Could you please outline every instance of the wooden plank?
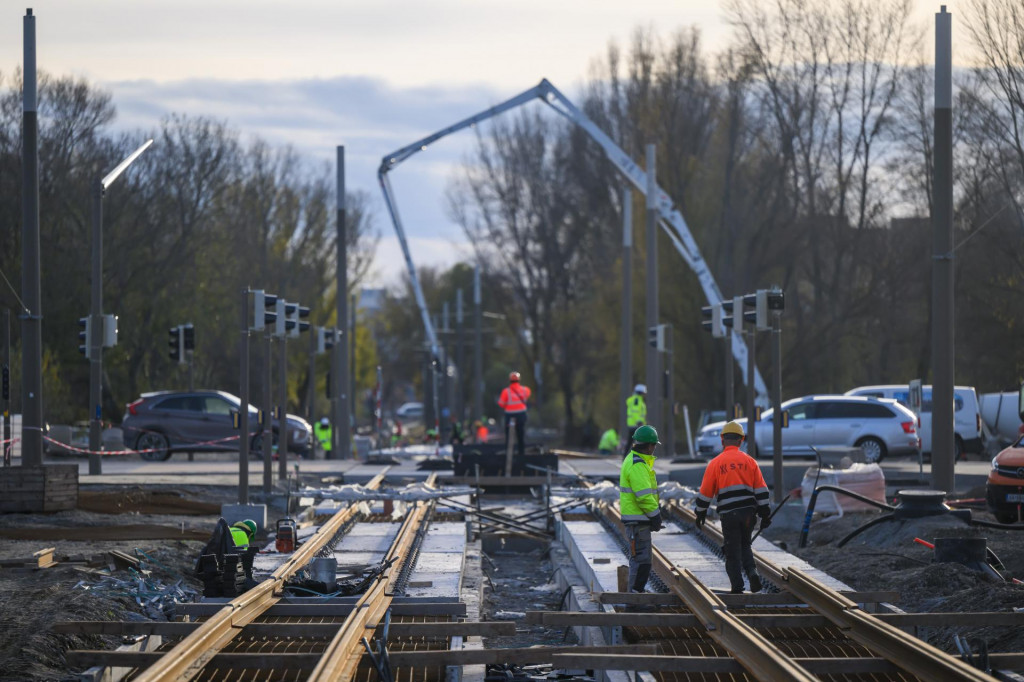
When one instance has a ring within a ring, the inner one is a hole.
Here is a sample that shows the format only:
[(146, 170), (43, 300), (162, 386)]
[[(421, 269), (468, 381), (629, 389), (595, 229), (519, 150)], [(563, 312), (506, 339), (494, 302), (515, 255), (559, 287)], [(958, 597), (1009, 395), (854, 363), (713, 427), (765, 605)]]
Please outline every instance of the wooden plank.
[(656, 644), (633, 644), (597, 647), (583, 646), (511, 648), (503, 649), (457, 650), (389, 652), (389, 656), (392, 666), (407, 665), (425, 666), (456, 665), (477, 665), (511, 663), (519, 665), (552, 662), (554, 655), (564, 653), (602, 653), (614, 656), (633, 654), (643, 654), (652, 655), (660, 653), (660, 646)]
[[(596, 670), (700, 673), (710, 674), (742, 674), (746, 672), (737, 661), (728, 657), (618, 655), (568, 653), (554, 655), (552, 662), (558, 666)], [(891, 674), (899, 669), (882, 658), (794, 658), (794, 662), (815, 675), (870, 674)]]
[[(127, 621), (71, 621), (53, 624), (52, 631), (61, 634), (85, 634), (122, 636), (157, 635), (168, 637), (180, 637), (188, 634), (199, 626), (198, 622)], [(388, 637), (443, 637), (476, 635), (493, 636), (515, 635), (516, 629), (515, 623), (508, 621), (489, 622), (391, 623)], [(340, 627), (341, 623), (257, 623), (245, 625), (241, 636), (262, 637), (332, 637)]]
[[(604, 604), (649, 605), (680, 605), (682, 601), (667, 593), (639, 593), (602, 592), (592, 594), (597, 602)], [(735, 594), (715, 594), (718, 598), (730, 607), (802, 604), (797, 597), (787, 592), (779, 593)], [(859, 603), (877, 603), (899, 600), (899, 593), (895, 591), (851, 591), (839, 593), (853, 601)]]
[[(353, 604), (279, 604), (272, 606), (261, 614), (268, 616), (314, 616), (318, 617), (337, 616), (347, 616), (352, 610)], [(449, 602), (437, 603), (413, 603), (391, 604), (392, 614), (396, 616), (435, 616), (439, 615), (466, 616), (466, 607), (465, 603)], [(178, 615), (208, 616), (218, 613), (225, 604), (211, 603), (176, 604), (175, 611)]]
[[(575, 612), (548, 612), (532, 611), (526, 613), (526, 622), (558, 627), (571, 626), (581, 626), (664, 627), (705, 627), (694, 614), (624, 613)], [(814, 614), (736, 614), (744, 623), (758, 629), (783, 627), (792, 628), (814, 628), (827, 627), (831, 624), (826, 617)]]

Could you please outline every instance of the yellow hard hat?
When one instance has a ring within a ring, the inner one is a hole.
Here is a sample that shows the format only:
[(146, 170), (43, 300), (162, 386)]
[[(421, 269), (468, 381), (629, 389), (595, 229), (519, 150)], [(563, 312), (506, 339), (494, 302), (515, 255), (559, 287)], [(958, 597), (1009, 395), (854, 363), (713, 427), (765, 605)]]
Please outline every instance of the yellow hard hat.
[(743, 428), (737, 421), (729, 421), (723, 428), (721, 432), (721, 436), (730, 435), (738, 435), (745, 438), (745, 433)]

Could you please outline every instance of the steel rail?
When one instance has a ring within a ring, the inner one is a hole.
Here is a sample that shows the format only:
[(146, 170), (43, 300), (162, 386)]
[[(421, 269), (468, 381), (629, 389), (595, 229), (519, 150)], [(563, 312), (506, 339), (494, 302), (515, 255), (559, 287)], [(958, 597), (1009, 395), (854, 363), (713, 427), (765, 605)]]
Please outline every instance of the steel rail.
[[(279, 601), (283, 583), (307, 564), (316, 554), (357, 512), (357, 504), (352, 504), (346, 509), (335, 514), (300, 546), (298, 550), (267, 579), (231, 601), (165, 653), (159, 660), (136, 677), (137, 682), (190, 681), (199, 674), (205, 665), (248, 625)], [(384, 480), (383, 471), (368, 482), (366, 488), (377, 489)]]
[[(397, 562), (361, 597), (325, 650), (318, 664), (309, 677), (308, 682), (347, 682), (353, 678), (363, 656), (362, 639), (380, 623), (394, 596), (392, 590), (394, 583), (401, 571), (401, 566)], [(407, 515), (385, 558), (386, 560), (397, 559), (406, 559), (420, 527), (436, 504), (436, 499), (417, 503), (416, 508)], [(435, 487), (437, 476), (434, 472), (425, 483), (431, 487)]]
[[(728, 610), (724, 602), (685, 568), (680, 570), (652, 543), (653, 568), (665, 584), (699, 618), (709, 637), (726, 649), (744, 669), (757, 679), (774, 682), (815, 681), (819, 679), (788, 657), (772, 642)], [(598, 506), (602, 508), (605, 516), (623, 530), (620, 512), (612, 505), (601, 502)]]
[[(938, 649), (862, 610), (857, 603), (794, 567), (779, 567), (758, 552), (752, 551), (759, 570), (764, 572), (777, 586), (791, 593), (840, 628), (846, 636), (893, 663), (897, 667), (922, 679), (963, 680), (981, 681), (992, 680), (990, 676), (959, 659)], [(696, 519), (695, 513), (673, 500), (668, 506), (676, 515), (691, 523)], [(706, 523), (701, 530), (717, 543), (725, 542), (720, 529)]]

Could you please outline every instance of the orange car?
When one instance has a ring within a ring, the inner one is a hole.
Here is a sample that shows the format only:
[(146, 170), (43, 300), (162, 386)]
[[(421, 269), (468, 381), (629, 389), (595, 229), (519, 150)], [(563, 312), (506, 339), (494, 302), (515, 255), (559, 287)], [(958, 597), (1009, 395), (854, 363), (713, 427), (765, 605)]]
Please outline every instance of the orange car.
[(992, 461), (992, 467), (988, 477), (986, 498), (988, 506), (999, 522), (1008, 523), (1024, 521), (1024, 435), (1013, 444), (1000, 452)]

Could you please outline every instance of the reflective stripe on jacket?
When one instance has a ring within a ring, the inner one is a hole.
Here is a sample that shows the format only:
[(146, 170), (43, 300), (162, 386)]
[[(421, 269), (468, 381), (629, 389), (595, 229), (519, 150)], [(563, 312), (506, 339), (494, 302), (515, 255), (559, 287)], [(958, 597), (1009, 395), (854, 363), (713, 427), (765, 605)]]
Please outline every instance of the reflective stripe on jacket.
[(530, 397), (531, 393), (530, 389), (516, 382), (503, 389), (500, 395), (498, 403), (501, 408), (507, 413), (518, 413), (525, 412), (527, 408), (526, 404)]
[(636, 394), (626, 399), (627, 409), (627, 425), (631, 427), (645, 424), (647, 410), (645, 400), (642, 395)]
[(658, 485), (653, 465), (655, 457), (632, 451), (625, 456), (622, 464), (620, 476), (620, 510), (623, 523), (645, 521), (659, 514), (659, 501), (657, 489)]
[(697, 511), (706, 511), (714, 498), (718, 498), (717, 509), (719, 514), (746, 508), (769, 509), (769, 492), (765, 481), (756, 461), (737, 447), (730, 445), (708, 463), (703, 478), (696, 504)]

